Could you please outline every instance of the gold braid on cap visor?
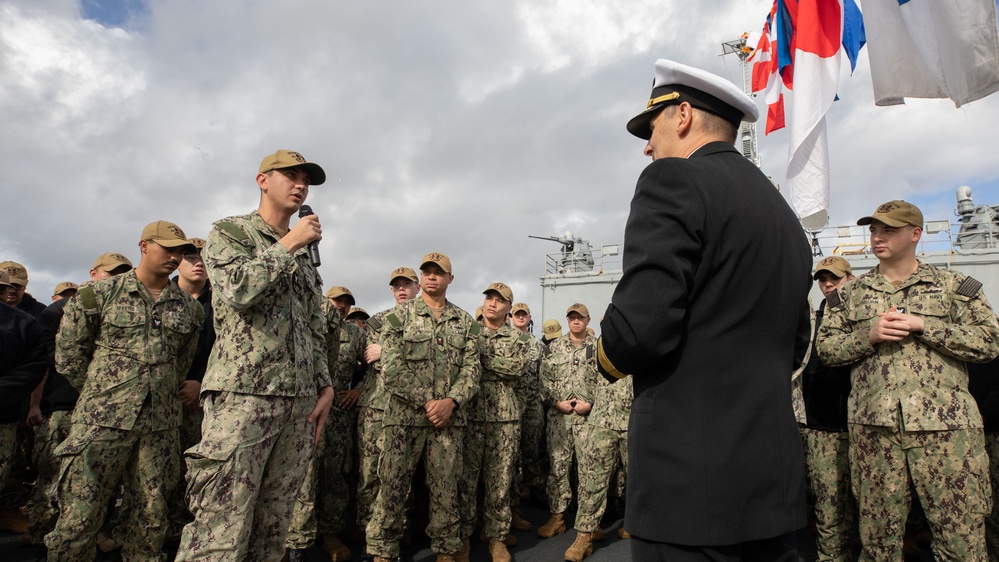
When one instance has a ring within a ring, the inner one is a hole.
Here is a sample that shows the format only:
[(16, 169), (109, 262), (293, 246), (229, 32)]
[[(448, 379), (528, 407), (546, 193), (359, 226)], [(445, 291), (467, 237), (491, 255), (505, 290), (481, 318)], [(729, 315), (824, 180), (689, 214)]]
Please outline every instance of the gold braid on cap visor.
[(656, 105), (663, 102), (671, 100), (678, 99), (681, 95), (677, 92), (671, 92), (671, 93), (656, 97), (649, 100), (647, 104), (647, 109), (651, 108)]

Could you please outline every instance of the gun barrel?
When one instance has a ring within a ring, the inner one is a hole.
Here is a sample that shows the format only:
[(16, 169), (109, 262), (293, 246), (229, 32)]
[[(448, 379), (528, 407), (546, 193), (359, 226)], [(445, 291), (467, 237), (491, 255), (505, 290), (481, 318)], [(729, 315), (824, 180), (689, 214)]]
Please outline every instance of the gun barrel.
[(552, 241), (561, 242), (560, 238), (554, 237), (548, 237), (540, 236), (528, 235), (529, 238), (539, 239), (544, 240), (548, 240)]

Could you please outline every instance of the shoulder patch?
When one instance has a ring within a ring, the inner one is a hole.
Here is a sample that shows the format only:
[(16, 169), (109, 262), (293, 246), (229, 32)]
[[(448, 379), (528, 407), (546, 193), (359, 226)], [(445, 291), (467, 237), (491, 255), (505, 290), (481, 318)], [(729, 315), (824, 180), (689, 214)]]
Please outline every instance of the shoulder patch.
[(199, 325), (203, 323), (205, 316), (205, 311), (203, 306), (198, 302), (196, 307), (195, 312), (196, 319)]
[(520, 337), (519, 335), (519, 340), (523, 342), (529, 342), (531, 338), (529, 334), (525, 333), (521, 333)]
[(86, 286), (79, 290), (78, 295), (77, 294), (82, 306), (86, 311), (91, 312), (97, 309), (98, 305), (96, 295), (92, 287)]
[(373, 318), (369, 318), (366, 322), (366, 324), (372, 331), (376, 333), (381, 330), (382, 324), (380, 320)]
[(842, 303), (840, 295), (838, 289), (831, 293), (826, 299), (827, 306), (830, 308), (839, 308)]
[(402, 322), (400, 318), (393, 312), (386, 315), (386, 319), (389, 324), (393, 328), (398, 328), (402, 326)]
[(971, 298), (976, 296), (982, 288), (983, 284), (977, 280), (971, 277), (967, 277), (957, 288), (956, 292), (960, 295)]
[(477, 337), (481, 330), (481, 325), (477, 322), (473, 320), (469, 328), (468, 332), (470, 336)]
[(216, 222), (216, 226), (230, 237), (239, 242), (245, 241), (249, 239), (248, 235), (240, 228), (232, 223), (225, 220)]

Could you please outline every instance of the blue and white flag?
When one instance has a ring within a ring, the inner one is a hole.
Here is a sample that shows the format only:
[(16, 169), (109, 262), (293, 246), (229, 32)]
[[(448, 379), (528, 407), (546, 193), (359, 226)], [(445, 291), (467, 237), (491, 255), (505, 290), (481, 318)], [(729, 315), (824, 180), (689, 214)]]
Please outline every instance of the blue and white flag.
[(876, 104), (880, 106), (903, 104), (905, 97), (924, 98), (951, 98), (957, 107), (999, 91), (999, 32), (997, 28), (996, 0), (862, 0), (866, 28), (871, 72)]

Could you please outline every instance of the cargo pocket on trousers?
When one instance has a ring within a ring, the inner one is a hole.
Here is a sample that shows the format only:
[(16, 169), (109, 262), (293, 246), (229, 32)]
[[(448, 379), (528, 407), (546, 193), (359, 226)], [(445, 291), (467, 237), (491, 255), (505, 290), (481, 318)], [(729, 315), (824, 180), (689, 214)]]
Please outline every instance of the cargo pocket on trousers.
[(87, 426), (80, 424), (77, 431), (71, 430), (69, 435), (55, 449), (53, 453), (59, 461), (59, 466), (54, 488), (51, 493), (57, 506), (60, 502), (60, 497), (62, 493), (63, 483), (74, 459), (93, 441), (95, 429), (92, 429)]
[[(186, 476), (186, 497), (188, 508), (193, 515), (201, 511), (219, 511), (231, 509), (237, 472), (232, 466), (234, 455), (239, 444), (237, 436), (233, 432), (215, 431), (203, 425), (205, 432), (200, 442), (186, 451), (184, 457), (187, 469)], [(214, 401), (219, 399), (218, 393), (209, 392), (202, 395), (202, 403), (205, 413), (210, 416)]]
[(968, 506), (972, 509), (976, 509), (975, 513), (979, 515), (986, 516), (991, 514), (994, 500), (989, 469), (989, 458), (986, 452), (982, 452), (972, 457), (970, 466), (971, 478), (969, 484), (969, 493), (976, 494), (980, 501), (974, 502), (971, 497), (968, 500)]

